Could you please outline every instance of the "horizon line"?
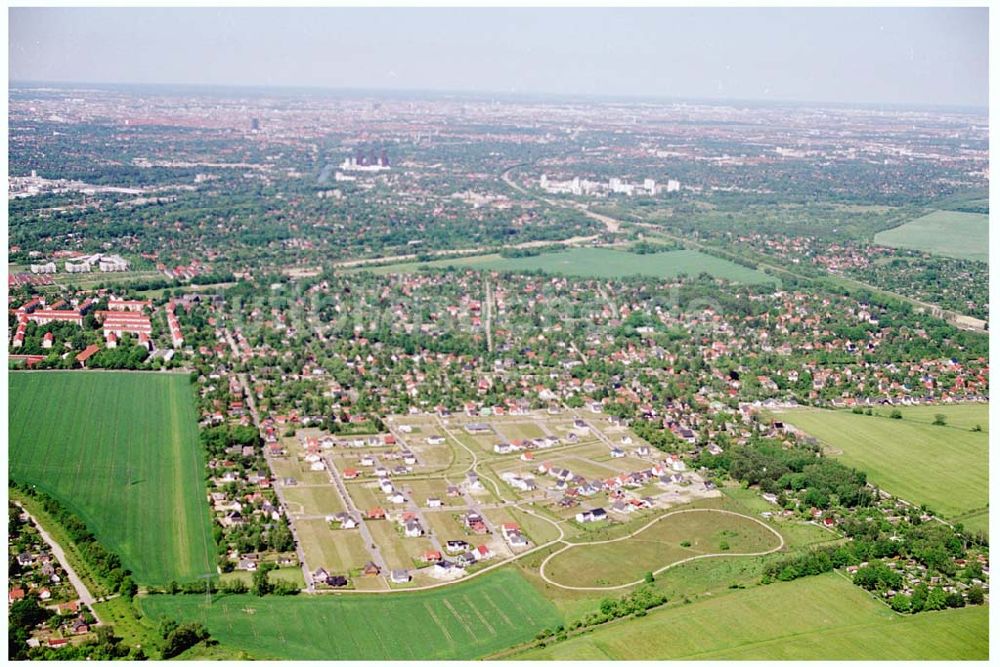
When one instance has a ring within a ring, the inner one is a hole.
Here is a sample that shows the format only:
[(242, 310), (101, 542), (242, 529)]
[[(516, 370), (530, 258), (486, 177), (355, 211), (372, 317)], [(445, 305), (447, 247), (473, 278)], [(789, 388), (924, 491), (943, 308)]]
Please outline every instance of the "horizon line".
[(467, 97), (522, 98), (550, 98), (568, 101), (600, 101), (604, 103), (705, 103), (719, 105), (733, 104), (805, 106), (855, 108), (887, 108), (896, 110), (977, 112), (988, 115), (989, 106), (972, 104), (917, 102), (832, 101), (768, 98), (740, 98), (675, 96), (635, 93), (604, 94), (575, 92), (565, 93), (530, 91), (462, 90), (426, 88), (396, 88), (307, 84), (234, 83), (230, 84), (178, 82), (96, 82), (22, 79), (8, 81), (8, 88), (49, 86), (56, 87), (89, 87), (98, 89), (105, 87), (191, 88), (200, 90), (273, 92), (289, 94), (293, 92), (362, 93), (375, 96), (414, 95)]

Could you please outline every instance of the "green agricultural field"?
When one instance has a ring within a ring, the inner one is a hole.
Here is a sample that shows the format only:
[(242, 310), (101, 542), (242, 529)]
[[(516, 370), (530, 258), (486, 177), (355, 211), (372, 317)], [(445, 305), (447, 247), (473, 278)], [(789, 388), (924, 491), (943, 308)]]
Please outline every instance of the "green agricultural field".
[(903, 499), (928, 506), (946, 517), (953, 517), (986, 507), (988, 503), (988, 432), (972, 432), (963, 424), (970, 420), (969, 408), (978, 408), (983, 416), (972, 418), (977, 423), (987, 424), (986, 405), (974, 406), (935, 406), (931, 412), (947, 415), (954, 409), (956, 413), (955, 422), (964, 426), (933, 426), (921, 409), (899, 420), (878, 416), (857, 415), (845, 410), (797, 409), (781, 413), (780, 418), (819, 439), (846, 464), (867, 472), (870, 482)]
[(936, 211), (905, 224), (876, 234), (874, 238), (876, 243), (892, 247), (912, 249), (947, 256), (983, 261), (988, 261), (988, 250), (989, 220), (988, 215), (953, 211)]
[(985, 403), (965, 403), (944, 406), (940, 405), (929, 405), (890, 407), (885, 406), (873, 408), (873, 414), (880, 416), (887, 417), (896, 409), (900, 412), (904, 421), (932, 424), (938, 414), (944, 415), (947, 426), (970, 430), (977, 426), (987, 433), (989, 429), (989, 406)]
[(517, 655), (517, 659), (544, 660), (653, 660), (672, 659), (921, 660), (988, 659), (988, 608), (972, 607), (900, 617), (837, 573), (833, 573), (726, 594), (688, 605), (674, 604), (640, 619), (609, 624), (584, 635)]
[(517, 272), (541, 270), (548, 273), (597, 278), (617, 278), (640, 275), (661, 278), (675, 278), (683, 273), (693, 277), (704, 271), (716, 277), (742, 283), (755, 284), (766, 283), (779, 284), (778, 279), (753, 269), (747, 268), (726, 260), (692, 250), (680, 250), (642, 255), (606, 248), (573, 248), (568, 250), (518, 258), (504, 258), (496, 254), (454, 259), (448, 259), (390, 265), (372, 269), (377, 273), (394, 273), (415, 271), (421, 266), (469, 268)]
[(545, 574), (553, 581), (571, 586), (617, 586), (640, 580), (647, 571), (655, 571), (678, 561), (707, 554), (728, 553), (734, 556), (744, 553), (760, 553), (780, 546), (779, 538), (757, 522), (737, 515), (708, 511), (678, 512), (668, 515), (630, 538), (601, 544), (587, 544), (570, 548), (553, 557), (545, 566)]
[(222, 646), (237, 647), (263, 659), (316, 660), (427, 660), (472, 659), (530, 639), (540, 630), (563, 622), (557, 610), (515, 571), (507, 569), (444, 589), (387, 595), (327, 595), (312, 597), (284, 597), (218, 596), (209, 608), (201, 595), (149, 596), (141, 598), (142, 610), (153, 619), (164, 617), (204, 623)]
[(73, 371), (9, 373), (9, 476), (18, 481), (34, 484), (74, 510), (104, 545), (118, 554), (139, 583), (149, 584), (191, 580), (214, 571), (210, 516), (203, 484), (204, 460), (198, 440), (197, 423), (188, 376), (173, 374), (94, 372)]

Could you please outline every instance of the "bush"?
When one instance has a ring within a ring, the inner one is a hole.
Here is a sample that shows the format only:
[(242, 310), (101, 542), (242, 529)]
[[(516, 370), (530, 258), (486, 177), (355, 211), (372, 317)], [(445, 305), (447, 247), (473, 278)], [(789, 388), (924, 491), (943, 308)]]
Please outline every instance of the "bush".
[(196, 623), (189, 623), (183, 625), (177, 626), (170, 631), (165, 638), (165, 642), (163, 650), (163, 658), (169, 659), (178, 655), (200, 642), (208, 639), (210, 635), (207, 629), (202, 624)]
[(646, 585), (617, 600), (606, 598), (601, 601), (598, 614), (589, 615), (583, 620), (583, 625), (598, 625), (613, 619), (646, 612), (646, 610), (665, 604), (668, 600), (665, 595), (655, 590), (652, 586)]
[(928, 592), (926, 600), (923, 607), (923, 611), (934, 611), (944, 609), (947, 605), (947, 593), (941, 588), (935, 587)]
[(890, 607), (895, 611), (899, 613), (906, 613), (910, 611), (911, 607), (911, 600), (909, 596), (901, 594), (895, 594), (890, 602)]

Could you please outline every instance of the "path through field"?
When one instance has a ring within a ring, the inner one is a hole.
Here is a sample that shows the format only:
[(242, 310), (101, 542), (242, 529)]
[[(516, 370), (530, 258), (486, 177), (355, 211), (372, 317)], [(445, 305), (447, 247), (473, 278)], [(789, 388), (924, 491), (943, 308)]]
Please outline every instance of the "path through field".
[(589, 591), (619, 590), (643, 583), (643, 579), (618, 585), (598, 586), (576, 586), (559, 583), (548, 576), (545, 571), (546, 565), (555, 557), (573, 548), (583, 548), (629, 540), (661, 521), (680, 514), (707, 512), (719, 513), (738, 517), (757, 523), (778, 538), (778, 544), (771, 549), (750, 553), (740, 553), (722, 552), (696, 555), (672, 562), (652, 571), (653, 576), (682, 564), (700, 559), (726, 557), (753, 557), (766, 555), (781, 550), (785, 544), (784, 538), (777, 530), (756, 518), (727, 510), (708, 508), (695, 508), (671, 512), (657, 517), (630, 534), (614, 539), (590, 542), (567, 542), (565, 547), (554, 552), (545, 558), (540, 565), (539, 574), (546, 583), (568, 590)]

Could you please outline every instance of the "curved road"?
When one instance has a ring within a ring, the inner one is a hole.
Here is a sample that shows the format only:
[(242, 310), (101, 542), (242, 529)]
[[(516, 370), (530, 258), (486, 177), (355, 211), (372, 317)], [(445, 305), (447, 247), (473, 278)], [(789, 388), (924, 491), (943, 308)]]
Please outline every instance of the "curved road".
[(653, 571), (655, 575), (681, 564), (704, 558), (723, 557), (748, 557), (765, 555), (776, 552), (784, 547), (785, 543), (781, 534), (772, 527), (754, 517), (726, 510), (703, 508), (674, 511), (655, 518), (645, 525), (633, 532), (625, 536), (609, 540), (589, 542), (578, 542), (566, 543), (567, 546), (549, 555), (540, 565), (539, 574), (545, 582), (563, 589), (583, 591), (595, 591), (616, 590), (630, 587), (643, 583), (643, 579), (628, 583), (614, 586), (594, 587), (582, 587), (565, 585), (550, 579), (545, 573), (545, 567), (552, 558), (570, 549), (580, 546), (588, 546), (611, 543), (630, 539), (663, 519), (679, 514), (697, 512), (714, 512), (736, 516), (753, 521), (764, 527), (778, 538), (779, 542), (778, 546), (766, 551), (750, 553), (726, 553), (702, 554), (679, 560)]

